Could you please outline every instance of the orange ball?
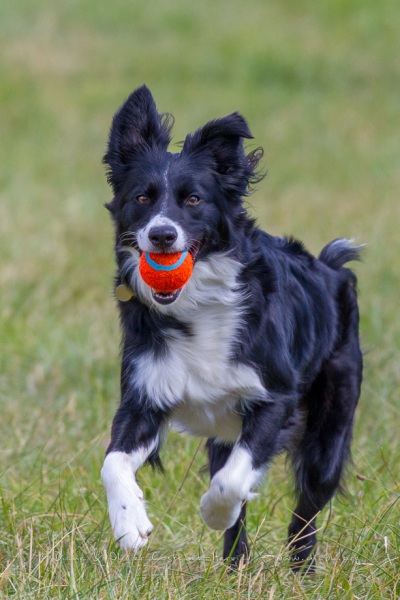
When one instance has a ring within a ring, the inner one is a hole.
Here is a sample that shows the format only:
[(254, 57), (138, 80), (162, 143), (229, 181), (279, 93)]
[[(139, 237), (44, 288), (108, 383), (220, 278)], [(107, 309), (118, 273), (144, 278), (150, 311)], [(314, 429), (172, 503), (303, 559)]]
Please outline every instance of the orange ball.
[(193, 258), (189, 251), (173, 253), (151, 253), (143, 252), (140, 259), (139, 266), (139, 271), (144, 282), (157, 292), (167, 293), (176, 291), (184, 286), (191, 276), (193, 268)]

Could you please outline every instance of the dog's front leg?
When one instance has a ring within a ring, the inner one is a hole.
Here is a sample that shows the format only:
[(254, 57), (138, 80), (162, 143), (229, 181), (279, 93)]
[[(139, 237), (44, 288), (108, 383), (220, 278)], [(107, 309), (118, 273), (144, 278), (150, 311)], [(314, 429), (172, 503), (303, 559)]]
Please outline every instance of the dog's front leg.
[(133, 402), (125, 399), (121, 404), (113, 420), (111, 440), (101, 472), (107, 495), (109, 515), (115, 538), (123, 550), (132, 550), (136, 552), (146, 544), (153, 527), (147, 516), (143, 494), (136, 480), (136, 472), (149, 458), (157, 456), (160, 443), (160, 430), (164, 415), (147, 406), (139, 411)]
[(215, 473), (211, 481), (210, 489), (201, 499), (200, 509), (203, 520), (210, 528), (218, 530), (225, 530), (234, 526), (238, 519), (244, 502), (256, 496), (252, 491), (261, 481), (269, 461), (276, 451), (276, 442), (285, 414), (285, 403), (262, 402), (255, 404), (244, 418), (241, 435), (232, 450), (223, 467)]

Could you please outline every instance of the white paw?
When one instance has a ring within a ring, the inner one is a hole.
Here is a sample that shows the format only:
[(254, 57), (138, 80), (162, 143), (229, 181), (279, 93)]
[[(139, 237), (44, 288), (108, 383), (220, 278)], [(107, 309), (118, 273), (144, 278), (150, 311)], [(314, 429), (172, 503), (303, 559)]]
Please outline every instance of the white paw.
[(117, 497), (109, 499), (109, 511), (110, 519), (116, 541), (120, 544), (121, 549), (126, 550), (138, 551), (147, 544), (148, 538), (153, 528), (145, 509), (144, 501), (133, 493), (128, 497), (124, 494)]
[(260, 482), (263, 472), (259, 469), (253, 469), (251, 455), (247, 449), (238, 445), (233, 448), (231, 455), (224, 467), (217, 472), (212, 479), (210, 489), (201, 499), (200, 509), (203, 520), (210, 528), (218, 530), (226, 530), (233, 526), (239, 517), (243, 501), (250, 500), (258, 495), (250, 491)]
[(120, 452), (112, 452), (106, 456), (102, 470), (102, 477), (107, 493), (108, 507), (111, 524), (115, 538), (123, 550), (139, 551), (147, 542), (153, 527), (147, 516), (143, 494), (135, 479), (130, 455)]
[(242, 504), (242, 500), (232, 495), (226, 494), (223, 489), (217, 484), (212, 484), (210, 490), (201, 498), (200, 509), (202, 518), (206, 525), (212, 529), (217, 530), (224, 530), (228, 529), (234, 525), (239, 517)]

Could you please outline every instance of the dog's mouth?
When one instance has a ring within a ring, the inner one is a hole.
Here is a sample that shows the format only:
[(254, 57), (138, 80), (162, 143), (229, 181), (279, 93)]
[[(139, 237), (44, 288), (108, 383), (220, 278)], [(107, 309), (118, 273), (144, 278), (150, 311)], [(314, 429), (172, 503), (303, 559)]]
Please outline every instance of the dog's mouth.
[[(176, 290), (165, 292), (158, 291), (154, 289), (151, 289), (152, 297), (155, 302), (162, 305), (169, 305), (175, 302), (179, 298), (184, 286)], [(201, 247), (201, 242), (196, 240), (188, 250), (192, 257), (193, 265), (195, 264), (197, 257)]]
[(163, 305), (167, 305), (171, 304), (176, 301), (180, 294), (183, 288), (178, 289), (172, 292), (159, 292), (153, 289), (151, 289), (153, 300), (159, 304)]

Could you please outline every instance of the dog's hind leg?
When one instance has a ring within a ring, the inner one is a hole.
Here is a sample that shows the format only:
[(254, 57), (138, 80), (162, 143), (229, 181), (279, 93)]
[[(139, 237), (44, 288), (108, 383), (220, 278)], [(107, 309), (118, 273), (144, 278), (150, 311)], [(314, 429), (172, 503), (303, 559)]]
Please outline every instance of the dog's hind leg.
[[(292, 566), (294, 570), (299, 570), (305, 566), (315, 547), (317, 539), (316, 532), (316, 516), (331, 499), (340, 485), (344, 464), (350, 453), (350, 446), (355, 398), (353, 395), (347, 406), (340, 406), (336, 398), (332, 400), (332, 407), (322, 415), (323, 410), (322, 405), (318, 411), (316, 401), (310, 412), (304, 438), (293, 459), (298, 500), (289, 529), (289, 543), (292, 550)], [(324, 392), (320, 390), (323, 395), (318, 397), (323, 405), (327, 400), (323, 396)], [(312, 556), (310, 565), (312, 569)]]
[[(249, 548), (246, 531), (246, 505), (245, 501), (242, 505), (240, 513), (238, 518), (234, 525), (226, 530), (224, 536), (224, 541), (223, 556), (224, 560), (229, 560), (233, 566), (237, 565), (242, 557), (249, 557)], [(213, 439), (209, 439), (207, 442), (209, 461), (210, 479), (224, 466), (232, 451), (231, 447), (220, 442), (216, 443)]]
[(304, 436), (292, 456), (298, 495), (298, 500), (289, 529), (289, 544), (292, 550), (292, 568), (297, 571), (303, 568), (313, 569), (313, 553), (316, 543), (316, 516), (331, 499), (340, 485), (346, 460), (350, 455), (350, 446), (352, 434), (354, 412), (359, 398), (362, 375), (362, 358), (358, 338), (358, 313), (355, 307), (350, 304), (350, 309), (341, 316), (346, 326), (344, 326), (340, 346), (330, 360), (326, 362), (312, 387), (303, 400), (307, 414), (307, 418)]

